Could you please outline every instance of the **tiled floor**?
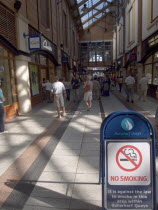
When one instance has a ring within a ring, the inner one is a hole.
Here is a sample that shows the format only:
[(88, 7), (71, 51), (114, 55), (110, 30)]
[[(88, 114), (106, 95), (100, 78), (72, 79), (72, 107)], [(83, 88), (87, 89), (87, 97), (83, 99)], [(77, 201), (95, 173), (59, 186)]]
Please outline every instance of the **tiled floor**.
[[(53, 149), (49, 148), (41, 150), (39, 160), (35, 160), (32, 167), (23, 179), (22, 187), (16, 188), (12, 192), (6, 203), (12, 202), (3, 209), (44, 210), (48, 209), (57, 210), (66, 210), (71, 209), (86, 210), (101, 209), (102, 196), (101, 195), (101, 185), (98, 184), (99, 176), (99, 160), (100, 138), (100, 126), (102, 121), (99, 101), (95, 100), (94, 99), (91, 111), (86, 111), (83, 101), (80, 104), (77, 110), (68, 114), (65, 120), (63, 119), (56, 120), (56, 124), (52, 124), (52, 129), (57, 123), (61, 123), (59, 128), (64, 131), (61, 135), (59, 130), (57, 135), (50, 137), (49, 144), (52, 148), (54, 140), (56, 144)], [(23, 153), (28, 146), (38, 137), (40, 133), (44, 132), (45, 128), (49, 126), (55, 118), (56, 115), (55, 108), (52, 109), (52, 104), (48, 104), (42, 107), (32, 114), (20, 117), (10, 122), (6, 125), (9, 131), (9, 134), (0, 139), (0, 146), (1, 144), (0, 154), (2, 162), (0, 169), (1, 174), (10, 166), (19, 155)], [(111, 95), (110, 97), (102, 97), (102, 104), (106, 116), (113, 112), (120, 110), (128, 110), (115, 96)], [(156, 106), (155, 102), (143, 104), (143, 109), (147, 108), (152, 115)], [(66, 129), (62, 123), (68, 119)], [(49, 130), (44, 134), (48, 137)], [(57, 141), (58, 137), (60, 138), (59, 144)], [(40, 166), (42, 166), (42, 172)], [(25, 193), (25, 188), (27, 188)]]

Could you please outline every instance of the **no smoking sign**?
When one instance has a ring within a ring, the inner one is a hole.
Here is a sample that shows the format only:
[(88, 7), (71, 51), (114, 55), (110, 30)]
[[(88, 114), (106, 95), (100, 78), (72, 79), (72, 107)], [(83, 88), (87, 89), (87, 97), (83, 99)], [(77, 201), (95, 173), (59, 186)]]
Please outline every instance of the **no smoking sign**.
[(146, 142), (136, 142), (132, 143), (120, 142), (110, 142), (109, 144), (108, 142), (107, 157), (108, 183), (112, 185), (149, 185), (151, 180), (150, 179), (151, 176), (150, 171), (151, 166), (150, 165), (150, 144)]
[(142, 161), (142, 155), (140, 151), (137, 147), (131, 145), (128, 145), (121, 147), (118, 151), (116, 155), (116, 161), (118, 165), (122, 170), (127, 171), (134, 171), (138, 169), (141, 165)]

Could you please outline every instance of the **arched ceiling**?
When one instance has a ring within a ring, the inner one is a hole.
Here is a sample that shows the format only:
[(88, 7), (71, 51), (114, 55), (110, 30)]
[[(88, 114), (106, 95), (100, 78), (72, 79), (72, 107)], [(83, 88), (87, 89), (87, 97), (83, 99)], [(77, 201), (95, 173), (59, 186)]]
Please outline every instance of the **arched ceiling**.
[(79, 31), (88, 29), (104, 17), (109, 14), (111, 14), (112, 9), (113, 5), (115, 5), (116, 0), (69, 0), (67, 1), (70, 7), (71, 14), (72, 14), (74, 19), (75, 25), (78, 29)]

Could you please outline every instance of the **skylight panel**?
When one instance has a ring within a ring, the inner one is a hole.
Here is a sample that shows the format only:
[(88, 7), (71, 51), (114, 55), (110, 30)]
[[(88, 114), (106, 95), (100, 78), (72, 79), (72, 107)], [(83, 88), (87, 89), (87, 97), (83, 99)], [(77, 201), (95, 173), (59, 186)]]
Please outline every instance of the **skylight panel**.
[(82, 3), (82, 0), (77, 0), (78, 5), (81, 1)]
[(83, 27), (84, 29), (90, 26), (90, 24), (94, 23), (93, 22), (93, 19), (90, 20), (83, 25)]
[(101, 0), (93, 0), (93, 5), (94, 5), (100, 1)]
[(101, 9), (104, 7), (104, 2), (103, 2), (97, 6), (96, 9), (100, 10)]
[(101, 13), (97, 15), (94, 17), (98, 19), (103, 16), (103, 14)]

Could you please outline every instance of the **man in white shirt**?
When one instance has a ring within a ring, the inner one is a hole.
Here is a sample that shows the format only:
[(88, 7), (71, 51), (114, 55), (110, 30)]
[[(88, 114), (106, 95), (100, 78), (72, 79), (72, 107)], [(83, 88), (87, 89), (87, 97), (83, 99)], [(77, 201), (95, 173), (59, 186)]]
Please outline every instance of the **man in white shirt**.
[(89, 111), (91, 109), (92, 105), (92, 97), (93, 83), (91, 80), (91, 76), (89, 75), (87, 75), (86, 80), (84, 83), (83, 87), (84, 89), (84, 101), (87, 107), (87, 111)]
[(125, 83), (126, 87), (127, 101), (130, 102), (130, 99), (133, 104), (134, 102), (134, 89), (135, 81), (134, 76), (133, 78), (130, 74), (127, 78), (126, 76)]
[(144, 73), (143, 75), (139, 82), (139, 90), (140, 88), (139, 94), (140, 92), (139, 98), (140, 100), (143, 99), (143, 101), (146, 101), (146, 97), (148, 88), (148, 80), (145, 76)]
[[(56, 105), (58, 115), (57, 118), (61, 118), (61, 115), (62, 115), (64, 118), (66, 115), (65, 111), (64, 100), (63, 95), (66, 96), (66, 93), (64, 84), (61, 82), (59, 80), (57, 76), (55, 76), (55, 81), (52, 85), (51, 94), (52, 92), (54, 96), (54, 100)], [(60, 113), (60, 106), (62, 109), (62, 114), (61, 114)]]

